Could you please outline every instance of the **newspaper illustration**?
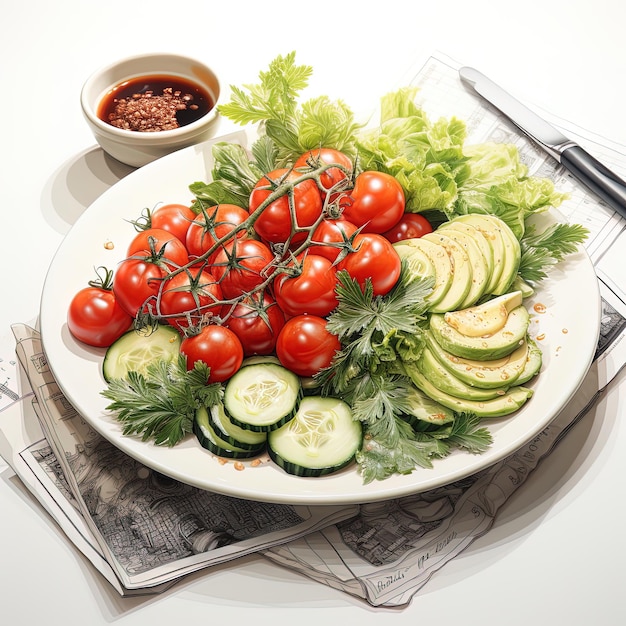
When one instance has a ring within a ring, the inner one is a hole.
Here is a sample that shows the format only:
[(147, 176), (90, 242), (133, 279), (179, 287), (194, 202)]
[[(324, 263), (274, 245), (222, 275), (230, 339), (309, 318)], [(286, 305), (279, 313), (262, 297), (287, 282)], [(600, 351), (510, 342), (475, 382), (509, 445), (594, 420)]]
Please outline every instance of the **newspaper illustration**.
[[(447, 486), (405, 498), (353, 508), (330, 509), (326, 514), (296, 506), (283, 511), (255, 503), (217, 502), (218, 518), (197, 516), (189, 522), (180, 519), (189, 503), (182, 486), (180, 504), (170, 506), (172, 517), (163, 513), (160, 531), (180, 550), (160, 563), (153, 552), (136, 563), (129, 554), (153, 549), (161, 535), (137, 532), (122, 505), (109, 510), (111, 495), (96, 486), (98, 482), (87, 460), (97, 446), (86, 425), (64, 405), (53, 380), (31, 383), (36, 397), (33, 403), (28, 394), (12, 406), (20, 409), (3, 413), (0, 422), (0, 453), (75, 544), (120, 593), (158, 592), (186, 572), (255, 550), (272, 561), (380, 607), (405, 606), (439, 569), (490, 529), (500, 507), (525, 483), (526, 479), (583, 416), (626, 363), (626, 286), (620, 245), (626, 242), (626, 221), (584, 191), (558, 165), (459, 83), (456, 64), (442, 57), (433, 57), (411, 78), (419, 88), (420, 105), (434, 116), (455, 116), (467, 120), (470, 140), (508, 142), (516, 144), (532, 174), (550, 177), (572, 197), (560, 208), (566, 219), (585, 225), (591, 232), (586, 246), (597, 270), (601, 288), (603, 310), (601, 332), (594, 362), (581, 388), (552, 423), (516, 453), (484, 471)], [(626, 175), (626, 157), (623, 148), (560, 124), (564, 131), (622, 175)], [(196, 532), (224, 533), (225, 544), (206, 553), (193, 554), (190, 540)], [(261, 521), (251, 528), (244, 524), (248, 507), (274, 515), (284, 526), (275, 539)], [(124, 540), (132, 541), (133, 548), (117, 549), (117, 536), (102, 540), (108, 528), (126, 533)], [(130, 467), (125, 476), (147, 471), (120, 457), (119, 465)], [(30, 349), (22, 358), (27, 366), (35, 366), (39, 351)], [(226, 512), (237, 514), (235, 525)], [(101, 452), (105, 458), (114, 451)], [(58, 411), (54, 420), (49, 412)], [(197, 518), (205, 523), (200, 529)]]
[[(518, 452), (483, 472), (436, 490), (380, 504), (363, 505), (358, 516), (293, 542), (263, 552), (268, 559), (298, 571), (313, 579), (362, 598), (377, 606), (401, 606), (408, 603), (434, 573), (490, 528), (500, 507), (522, 484), (539, 463), (583, 416), (609, 382), (620, 372), (626, 362), (626, 283), (621, 242), (626, 242), (626, 220), (586, 192), (554, 161), (520, 134), (518, 130), (460, 85), (456, 63), (433, 56), (418, 73), (413, 83), (420, 87), (418, 98), (426, 111), (438, 116), (454, 116), (468, 120), (469, 142), (496, 141), (516, 144), (531, 174), (553, 178), (560, 189), (569, 191), (571, 197), (561, 209), (568, 220), (584, 224), (590, 231), (587, 249), (598, 271), (603, 306), (599, 343), (591, 369), (576, 395), (551, 424)], [(583, 142), (621, 175), (626, 175), (626, 155), (578, 136), (568, 127), (570, 136)]]
[(25, 370), (37, 401), (35, 407), (47, 442), (31, 452), (58, 486), (65, 480), (61, 490), (71, 495), (70, 503), (79, 510), (104, 557), (126, 589), (149, 588), (166, 583), (204, 567), (227, 561), (294, 538), (356, 514), (358, 507), (312, 507), (262, 503), (212, 493), (181, 483), (147, 467), (125, 454), (91, 428), (64, 397), (50, 371), (42, 349), (39, 333), (26, 325), (13, 325), (17, 343), (16, 353)]

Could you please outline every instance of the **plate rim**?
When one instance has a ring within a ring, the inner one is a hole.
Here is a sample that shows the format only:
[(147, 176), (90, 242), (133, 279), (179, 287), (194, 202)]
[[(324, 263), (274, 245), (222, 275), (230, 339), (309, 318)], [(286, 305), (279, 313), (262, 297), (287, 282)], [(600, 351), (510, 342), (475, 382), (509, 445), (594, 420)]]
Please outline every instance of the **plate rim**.
[[(42, 344), (50, 368), (57, 383), (69, 402), (97, 432), (126, 453), (147, 466), (180, 481), (193, 486), (235, 497), (285, 504), (312, 505), (354, 504), (386, 500), (426, 491), (446, 485), (476, 473), (504, 459), (527, 443), (550, 423), (576, 393), (591, 366), (600, 329), (601, 295), (596, 281), (592, 299), (595, 303), (596, 331), (593, 344), (590, 337), (584, 365), (576, 369), (577, 375), (571, 380), (568, 393), (562, 396), (558, 407), (549, 411), (549, 417), (541, 420), (522, 437), (518, 437), (499, 449), (497, 453), (490, 449), (482, 455), (471, 455), (462, 451), (453, 451), (451, 456), (463, 455), (468, 461), (468, 469), (451, 469), (444, 477), (428, 469), (417, 468), (409, 477), (430, 472), (431, 478), (379, 481), (363, 486), (362, 492), (332, 493), (305, 490), (305, 484), (333, 485), (348, 472), (357, 473), (354, 465), (330, 476), (308, 479), (287, 476), (286, 484), (297, 480), (303, 491), (284, 493), (268, 487), (262, 494), (221, 479), (207, 480), (192, 476), (175, 464), (173, 454), (169, 467), (154, 459), (155, 446), (149, 442), (137, 442), (135, 438), (122, 435), (114, 436), (104, 415), (93, 416), (81, 410), (81, 402), (76, 402), (74, 387), (68, 384), (60, 361), (63, 351), (54, 340), (56, 330), (66, 351), (72, 352), (67, 343), (73, 341), (66, 328), (48, 325), (50, 308), (48, 302), (50, 291), (54, 290), (55, 272), (68, 246), (84, 224), (88, 224), (108, 201), (151, 174), (178, 162), (204, 160), (204, 167), (208, 173), (211, 161), (210, 148), (217, 141), (236, 141), (246, 145), (250, 135), (244, 130), (223, 135), (173, 153), (132, 172), (112, 186), (88, 206), (65, 236), (54, 255), (47, 271), (40, 301), (40, 324)], [(596, 277), (592, 262), (586, 251), (582, 248), (560, 264), (562, 272), (568, 264), (587, 270)], [(90, 349), (81, 344), (80, 350), (96, 360), (104, 355), (103, 349)], [(195, 442), (189, 437), (175, 447), (180, 453)], [(452, 457), (446, 457), (434, 462), (438, 467)], [(556, 217), (560, 213), (552, 208), (549, 213)], [(587, 310), (592, 311), (595, 307), (587, 301)], [(275, 472), (284, 472), (279, 467), (273, 466)], [(246, 468), (256, 472), (260, 467)], [(551, 283), (549, 275), (544, 285)], [(501, 420), (515, 419), (514, 415)], [(272, 466), (268, 462), (264, 470)], [(57, 322), (60, 314), (57, 310)]]

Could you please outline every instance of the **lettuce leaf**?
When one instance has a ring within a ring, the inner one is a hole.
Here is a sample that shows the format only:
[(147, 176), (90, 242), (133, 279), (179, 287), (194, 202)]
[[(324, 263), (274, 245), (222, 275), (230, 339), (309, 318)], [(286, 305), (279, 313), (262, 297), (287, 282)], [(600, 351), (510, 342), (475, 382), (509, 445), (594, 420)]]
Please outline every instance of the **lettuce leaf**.
[(468, 175), (459, 189), (459, 194), (454, 207), (454, 214), (473, 213), (489, 213), (497, 215), (509, 225), (520, 240), (523, 236), (525, 231), (525, 220), (530, 214), (547, 211), (550, 207), (558, 207), (568, 195), (556, 191), (553, 182), (546, 178), (528, 176), (527, 167), (521, 162), (518, 149), (512, 144), (486, 143), (465, 147), (465, 154), (471, 158), (467, 161)]
[(464, 178), (466, 158), (463, 153), (463, 146), (466, 135), (466, 128), (463, 122), (455, 118), (448, 120), (442, 118), (432, 123), (424, 111), (414, 103), (417, 88), (407, 87), (386, 95), (381, 99), (381, 120), (380, 127), (362, 132), (357, 139), (360, 168), (383, 171), (396, 177), (402, 184), (406, 199), (406, 209), (414, 213), (432, 209), (448, 212), (458, 197), (458, 180)]
[(413, 212), (421, 212), (433, 209), (441, 211), (449, 218), (465, 213), (489, 213), (497, 215), (509, 224), (519, 238), (523, 237), (526, 218), (531, 214), (559, 206), (567, 195), (556, 191), (552, 180), (529, 176), (527, 168), (521, 161), (518, 149), (515, 145), (489, 142), (466, 146), (467, 131), (466, 124), (457, 118), (441, 118), (433, 122), (415, 102), (417, 87), (407, 87), (382, 97), (379, 127), (365, 131), (357, 139), (361, 168), (383, 171), (395, 176), (403, 186), (406, 198), (406, 210)]

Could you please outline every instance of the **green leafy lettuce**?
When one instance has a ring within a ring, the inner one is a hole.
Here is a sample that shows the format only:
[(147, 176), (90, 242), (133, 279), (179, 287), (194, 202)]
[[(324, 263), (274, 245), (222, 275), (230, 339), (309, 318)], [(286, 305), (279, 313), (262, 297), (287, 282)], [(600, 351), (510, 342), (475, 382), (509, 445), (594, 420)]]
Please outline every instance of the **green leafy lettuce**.
[(488, 142), (476, 145), (466, 145), (467, 131), (465, 123), (455, 117), (431, 121), (425, 112), (415, 102), (417, 87), (407, 87), (382, 97), (380, 126), (361, 133), (357, 141), (362, 169), (374, 169), (392, 174), (401, 182), (405, 193), (408, 211), (417, 212), (436, 210), (444, 212), (446, 220), (465, 213), (488, 213), (497, 215), (510, 225), (519, 239), (524, 235), (526, 217), (559, 205), (567, 196), (555, 190), (553, 182), (548, 179), (529, 176), (527, 168), (521, 161), (518, 149), (513, 145)]

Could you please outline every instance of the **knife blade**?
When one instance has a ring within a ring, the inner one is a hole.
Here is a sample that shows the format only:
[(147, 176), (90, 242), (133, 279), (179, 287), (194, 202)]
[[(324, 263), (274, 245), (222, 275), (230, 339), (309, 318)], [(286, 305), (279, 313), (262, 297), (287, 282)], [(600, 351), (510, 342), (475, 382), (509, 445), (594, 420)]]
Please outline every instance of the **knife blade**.
[(572, 175), (622, 216), (626, 219), (626, 182), (575, 142), (571, 140), (557, 129), (480, 72), (472, 67), (462, 67), (459, 71), (461, 80), (483, 98), (495, 107), (526, 135), (536, 142), (549, 154), (565, 167)]

